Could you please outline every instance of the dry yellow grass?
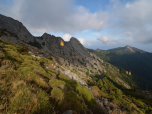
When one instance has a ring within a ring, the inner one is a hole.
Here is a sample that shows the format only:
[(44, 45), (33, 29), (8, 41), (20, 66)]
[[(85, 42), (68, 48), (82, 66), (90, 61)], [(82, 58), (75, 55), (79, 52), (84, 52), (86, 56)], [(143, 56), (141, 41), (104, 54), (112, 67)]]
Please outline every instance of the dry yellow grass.
[(15, 81), (12, 85), (12, 89), (16, 91), (21, 88), (26, 86), (26, 83), (22, 80), (20, 81)]

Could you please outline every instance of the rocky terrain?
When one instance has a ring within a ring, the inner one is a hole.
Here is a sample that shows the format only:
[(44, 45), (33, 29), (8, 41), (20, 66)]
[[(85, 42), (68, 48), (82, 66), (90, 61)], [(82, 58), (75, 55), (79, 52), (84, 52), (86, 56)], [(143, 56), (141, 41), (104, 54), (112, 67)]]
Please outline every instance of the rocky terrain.
[(22, 23), (9, 17), (6, 17), (0, 14), (0, 29), (2, 29), (8, 31), (11, 35), (12, 36), (13, 36), (23, 41), (28, 41), (26, 42), (30, 41), (33, 41), (34, 39), (34, 38), (31, 34)]
[[(152, 110), (151, 106), (149, 106), (139, 100), (135, 99), (134, 97), (125, 95), (120, 89), (130, 89), (133, 87), (134, 83), (129, 84), (123, 80), (131, 80), (131, 78), (125, 77), (123, 73), (116, 67), (104, 61), (92, 53), (88, 52), (86, 48), (75, 38), (71, 38), (69, 42), (65, 42), (62, 38), (53, 36), (46, 33), (39, 37), (35, 37), (31, 35), (25, 27), (19, 22), (11, 18), (0, 15), (0, 83), (0, 113), (26, 113), (43, 114), (41, 113), (50, 114), (109, 114), (123, 114), (132, 113), (137, 114), (150, 113)], [(59, 45), (62, 40), (64, 42), (64, 46)]]
[[(102, 59), (99, 58), (94, 54), (89, 53), (85, 47), (75, 38), (71, 38), (69, 42), (65, 42), (61, 37), (55, 37), (54, 35), (50, 35), (46, 33), (39, 37), (35, 37), (31, 35), (27, 29), (19, 22), (11, 18), (0, 15), (0, 17), (2, 25), (0, 28), (1, 34), (1, 39), (3, 39), (5, 41), (9, 41), (17, 45), (23, 45), (29, 49), (33, 54), (33, 55), (37, 55), (42, 56), (48, 58), (52, 58), (59, 64), (65, 68), (69, 69), (73, 72), (75, 72), (80, 75), (87, 78), (88, 79), (89, 77), (87, 76), (91, 75), (94, 76), (98, 75), (101, 76), (101, 72), (102, 74), (103, 70), (106, 71), (102, 64), (104, 64)], [(64, 42), (64, 46), (62, 46), (60, 45), (60, 41), (62, 41)], [(29, 43), (34, 42), (32, 45), (36, 46), (36, 47), (30, 46), (32, 44)], [(123, 84), (123, 88), (128, 86), (124, 86), (128, 84)], [(19, 31), (18, 26), (20, 26), (21, 27)], [(40, 47), (36, 48), (38, 45)], [(20, 31), (24, 31), (25, 32), (20, 32)], [(12, 28), (10, 27), (11, 25), (12, 27)], [(16, 28), (14, 27), (17, 26)], [(28, 37), (25, 36), (30, 36)]]

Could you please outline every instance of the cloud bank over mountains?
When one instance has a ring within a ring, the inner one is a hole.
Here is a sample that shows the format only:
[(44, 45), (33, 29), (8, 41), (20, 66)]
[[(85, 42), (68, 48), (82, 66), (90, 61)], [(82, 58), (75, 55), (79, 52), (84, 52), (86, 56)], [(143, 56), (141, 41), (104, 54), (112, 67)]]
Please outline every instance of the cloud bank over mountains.
[(33, 32), (48, 32), (50, 31), (59, 32), (57, 31), (62, 32), (69, 33), (77, 31), (81, 31), (89, 28), (95, 30), (99, 30), (103, 29), (106, 25), (105, 25), (108, 18), (108, 14), (106, 12), (100, 11), (94, 13), (90, 13), (89, 10), (86, 9), (82, 6), (75, 6), (74, 4), (74, 0), (44, 0), (46, 1), (38, 0), (14, 0), (13, 2), (14, 4), (11, 9), (11, 13), (12, 12), (19, 16), (21, 20), (23, 19), (27, 19), (28, 21), (33, 23), (35, 26), (26, 24), (32, 33)]
[[(133, 42), (145, 44), (152, 43), (152, 12), (152, 0), (133, 0), (129, 2), (123, 3), (119, 0), (111, 0), (104, 11), (100, 10), (92, 13), (84, 7), (80, 5), (78, 6), (74, 4), (75, 0), (44, 0), (46, 1), (38, 0), (13, 0), (12, 4), (8, 10), (14, 15), (10, 15), (10, 16), (21, 21), (32, 33), (41, 34), (45, 32), (62, 32), (66, 34), (63, 37), (64, 41), (69, 40), (70, 34), (81, 31), (85, 33), (89, 30), (95, 31), (93, 32), (99, 35), (93, 40), (100, 41), (104, 44), (109, 45), (114, 45), (128, 42)], [(82, 44), (86, 44), (87, 40), (86, 38), (79, 38)], [(101, 32), (106, 29), (107, 30), (106, 34)], [(0, 5), (2, 7), (6, 7), (1, 5)]]

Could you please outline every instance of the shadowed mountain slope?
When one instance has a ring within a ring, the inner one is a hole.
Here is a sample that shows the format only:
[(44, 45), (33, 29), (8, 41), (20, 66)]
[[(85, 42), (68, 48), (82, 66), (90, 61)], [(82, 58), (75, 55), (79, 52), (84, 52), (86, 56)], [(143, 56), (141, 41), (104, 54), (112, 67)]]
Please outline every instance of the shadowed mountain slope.
[(152, 54), (144, 51), (127, 45), (128, 46), (107, 50), (101, 50), (97, 49), (97, 50), (88, 49), (89, 52), (91, 52), (95, 54), (102, 59), (114, 65), (114, 66), (121, 67), (126, 70), (129, 71), (131, 71), (132, 74), (139, 78), (143, 80), (145, 84), (143, 85), (143, 89), (146, 89), (147, 84), (150, 84), (150, 88), (152, 89), (151, 80), (152, 82)]

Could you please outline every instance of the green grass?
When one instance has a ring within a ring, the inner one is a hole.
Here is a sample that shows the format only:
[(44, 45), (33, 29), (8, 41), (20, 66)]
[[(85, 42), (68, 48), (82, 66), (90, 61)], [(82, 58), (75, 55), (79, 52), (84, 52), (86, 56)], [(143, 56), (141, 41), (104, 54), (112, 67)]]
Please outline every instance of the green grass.
[(55, 98), (56, 103), (58, 101), (62, 101), (64, 98), (64, 91), (60, 89), (55, 87), (55, 89), (54, 87), (52, 91), (51, 92), (51, 96), (54, 100)]
[(49, 96), (45, 91), (39, 90), (38, 89), (37, 103), (36, 104), (31, 111), (32, 114), (43, 114), (41, 113), (45, 114), (49, 114), (54, 112), (52, 104), (49, 102)]
[(60, 72), (58, 76), (59, 79), (64, 80), (70, 80), (70, 78), (66, 75), (64, 75), (64, 74)]
[(1, 50), (0, 52), (0, 59), (4, 58), (5, 56), (5, 55)]
[(30, 113), (32, 106), (35, 105), (34, 100), (35, 95), (31, 93), (28, 89), (22, 89), (24, 90), (19, 90), (21, 91), (17, 92), (12, 101), (10, 108), (9, 113)]
[(66, 83), (64, 81), (56, 79), (57, 78), (52, 77), (50, 81), (49, 82), (49, 83), (52, 88), (58, 87), (60, 85), (66, 85)]
[(88, 106), (89, 107), (91, 108), (91, 106), (92, 108), (95, 103), (95, 100), (93, 95), (91, 91), (88, 90), (85, 86), (81, 86), (79, 83), (77, 87), (76, 88), (76, 92), (77, 90), (79, 94), (82, 95), (82, 96), (84, 100)]

